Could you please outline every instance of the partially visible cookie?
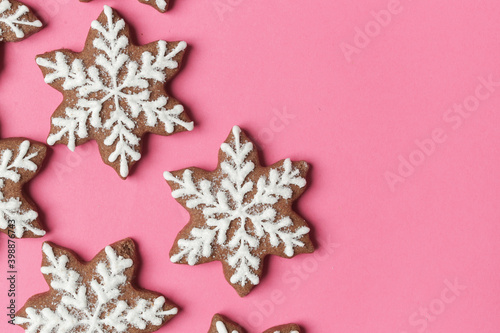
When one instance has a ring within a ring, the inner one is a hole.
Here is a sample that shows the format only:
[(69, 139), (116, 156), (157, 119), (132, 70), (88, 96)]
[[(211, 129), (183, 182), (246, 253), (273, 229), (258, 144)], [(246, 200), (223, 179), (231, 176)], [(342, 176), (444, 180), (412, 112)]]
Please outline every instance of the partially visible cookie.
[(42, 27), (42, 23), (35, 15), (29, 7), (18, 1), (14, 0), (0, 0), (0, 41), (13, 42), (21, 40), (39, 31)]
[(70, 150), (74, 151), (76, 146), (83, 144), (92, 139), (97, 141), (102, 160), (113, 168), (124, 180), (129, 174), (129, 170), (141, 157), (141, 139), (147, 132), (166, 136), (176, 133), (193, 129), (193, 125), (179, 102), (166, 94), (165, 85), (178, 71), (187, 45), (184, 41), (174, 42), (159, 41), (140, 46), (134, 45), (130, 39), (130, 29), (122, 17), (112, 8), (104, 5), (104, 10), (96, 21), (92, 22), (85, 46), (83, 51), (78, 53), (64, 49), (46, 53), (37, 57), (37, 63), (41, 69), (46, 83), (63, 93), (63, 101), (52, 115), (50, 133), (47, 139), (49, 146), (59, 143), (67, 145)]
[(190, 212), (190, 221), (178, 235), (170, 252), (171, 262), (193, 265), (216, 261), (222, 261), (225, 278), (236, 290), (240, 296), (245, 296), (259, 283), (262, 275), (264, 258), (268, 255), (276, 255), (290, 259), (297, 254), (314, 252), (314, 248), (309, 237), (309, 228), (306, 221), (293, 210), (292, 204), (305, 191), (308, 165), (305, 161), (296, 162), (286, 159), (269, 166), (262, 166), (259, 161), (257, 149), (239, 127), (235, 126), (220, 149), (218, 166), (213, 172), (197, 168), (189, 168), (172, 172), (165, 172), (164, 177), (171, 188), (173, 197)]
[(30, 297), (23, 308), (16, 313), (15, 323), (30, 333), (53, 333), (86, 332), (111, 333), (119, 332), (140, 333), (150, 333), (158, 330), (177, 314), (178, 309), (161, 294), (138, 287), (135, 282), (139, 260), (134, 243), (131, 239), (126, 239), (106, 247), (89, 262), (84, 262), (72, 251), (46, 241), (42, 246), (43, 256), (41, 271), (50, 287), (50, 291)]
[(169, 0), (138, 0), (142, 3), (147, 4), (153, 7), (159, 11), (161, 12), (165, 12), (167, 9), (169, 4)]
[(20, 238), (42, 237), (45, 233), (38, 217), (37, 208), (30, 198), (26, 197), (23, 192), (23, 185), (35, 176), (40, 170), (46, 155), (47, 148), (44, 144), (26, 139), (20, 138), (12, 138), (0, 140), (0, 231), (7, 234), (11, 237)]
[[(239, 325), (233, 322), (220, 314), (216, 314), (213, 318), (210, 328), (208, 333), (246, 333), (246, 331)], [(303, 333), (303, 330), (298, 325), (294, 324), (285, 324), (287, 325), (282, 325), (271, 328), (262, 333)]]
[[(169, 0), (138, 0), (142, 3), (147, 4), (153, 7), (159, 11), (162, 12), (166, 12), (166, 11), (168, 8)], [(89, 2), (93, 0), (91, 0), (79, 0), (82, 2)]]

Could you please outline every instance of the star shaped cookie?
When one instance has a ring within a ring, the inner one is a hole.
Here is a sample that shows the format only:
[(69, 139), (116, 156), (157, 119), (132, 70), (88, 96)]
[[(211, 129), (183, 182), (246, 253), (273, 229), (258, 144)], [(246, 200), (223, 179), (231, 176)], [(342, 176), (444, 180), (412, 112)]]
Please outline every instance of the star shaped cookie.
[(39, 220), (36, 207), (32, 200), (24, 195), (23, 186), (39, 172), (46, 155), (47, 147), (40, 143), (21, 138), (0, 139), (0, 231), (7, 234), (10, 238), (31, 238), (44, 236), (45, 233)]
[(39, 31), (42, 27), (42, 23), (28, 7), (19, 1), (13, 0), (0, 0), (0, 41), (9, 42), (13, 42), (21, 40)]
[(106, 247), (89, 262), (83, 262), (72, 251), (46, 241), (42, 246), (43, 256), (41, 271), (50, 287), (50, 291), (30, 297), (23, 308), (16, 313), (15, 323), (30, 333), (42, 333), (46, 332), (61, 333), (76, 332), (99, 333), (131, 332), (138, 333), (147, 333), (157, 331), (178, 313), (178, 309), (161, 294), (137, 287), (135, 280), (138, 262), (138, 256), (134, 243), (131, 239), (126, 239)]
[(185, 113), (182, 105), (175, 99), (167, 95), (164, 85), (177, 73), (186, 47), (186, 42), (170, 42), (160, 41), (141, 46), (132, 45), (129, 29), (124, 20), (111, 8), (106, 6), (97, 20), (93, 22), (83, 52), (77, 53), (67, 50), (52, 51), (37, 57), (37, 63), (40, 67), (47, 83), (62, 93), (64, 98), (62, 102), (53, 114), (51, 120), (51, 130), (47, 140), (50, 145), (58, 143), (66, 144), (70, 150), (92, 139), (97, 141), (103, 161), (115, 169), (124, 180), (128, 176), (130, 167), (141, 158), (141, 137), (147, 133), (166, 135), (193, 129), (193, 124)]
[(263, 260), (268, 254), (289, 258), (301, 253), (312, 253), (314, 249), (309, 237), (309, 229), (305, 220), (292, 210), (292, 203), (305, 191), (308, 166), (306, 162), (296, 162), (286, 159), (267, 167), (260, 165), (257, 151), (252, 143), (239, 127), (235, 126), (219, 151), (219, 162), (217, 168), (213, 171), (191, 168), (164, 173), (164, 177), (171, 188), (173, 197), (190, 212), (190, 220), (186, 227), (179, 233), (170, 252), (171, 262), (193, 265), (216, 261), (221, 261), (226, 279), (236, 290), (240, 296), (245, 296), (259, 283), (263, 268)]

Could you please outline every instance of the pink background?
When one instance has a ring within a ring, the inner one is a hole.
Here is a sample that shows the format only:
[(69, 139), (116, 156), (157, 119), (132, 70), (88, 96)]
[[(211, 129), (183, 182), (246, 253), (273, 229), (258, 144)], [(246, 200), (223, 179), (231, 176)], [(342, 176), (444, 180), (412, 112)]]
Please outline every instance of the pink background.
[[(80, 2), (76, 0), (24, 1), (36, 9), (48, 27), (21, 43), (2, 45), (2, 67), (0, 81), (0, 120), (2, 137), (24, 136), (44, 142), (49, 130), (49, 117), (61, 100), (61, 94), (45, 84), (34, 60), (36, 54), (64, 47), (80, 51), (92, 20), (97, 18), (105, 3), (117, 8), (134, 28), (139, 44), (159, 40), (186, 40), (191, 49), (182, 70), (170, 86), (170, 92), (186, 106), (196, 123), (195, 131), (167, 137), (151, 136), (146, 140), (148, 150), (127, 181), (122, 181), (111, 168), (103, 164), (93, 141), (71, 152), (62, 144), (53, 148), (44, 170), (28, 188), (41, 210), (49, 233), (42, 239), (18, 241), (18, 307), (30, 296), (48, 289), (40, 272), (41, 244), (45, 239), (73, 248), (87, 261), (108, 244), (129, 236), (137, 241), (143, 261), (139, 282), (143, 287), (161, 292), (182, 307), (182, 312), (159, 332), (206, 332), (214, 312), (224, 313), (256, 333), (278, 324), (297, 322), (309, 332), (387, 333), (440, 332), (499, 332), (500, 323), (500, 268), (497, 263), (500, 251), (500, 151), (500, 86), (483, 87), (481, 77), (500, 81), (500, 1), (401, 1), (399, 5), (391, 0), (350, 1), (176, 0), (170, 12), (162, 14), (134, 0)], [(248, 297), (240, 298), (223, 277), (219, 262), (193, 267), (171, 264), (167, 255), (177, 232), (187, 223), (188, 213), (174, 201), (162, 176), (163, 171), (193, 166), (215, 168), (218, 148), (235, 123), (243, 127), (261, 147), (266, 164), (288, 157), (312, 163), (310, 188), (299, 201), (296, 209), (310, 222), (318, 249), (316, 255), (302, 255), (290, 260), (271, 257), (264, 280)], [(419, 165), (400, 170), (399, 181), (391, 187), (386, 179), (387, 171), (397, 175), (401, 158)], [(0, 236), (0, 271), (6, 272), (6, 236)], [(21, 332), (21, 328), (8, 326), (1, 310), (0, 332)], [(5, 277), (1, 277), (0, 308), (7, 306)], [(374, 22), (372, 12), (390, 8), (393, 14), (378, 16), (384, 26)], [(463, 102), (471, 111), (461, 115), (450, 108)], [(346, 56), (341, 49), (357, 45), (356, 53)], [(425, 142), (427, 155), (420, 151), (416, 141)], [(217, 11), (216, 3), (229, 5), (223, 13)], [(286, 121), (277, 121), (276, 114), (290, 114)], [(366, 28), (371, 36), (361, 36), (358, 29)], [(460, 284), (459, 290), (450, 290), (449, 284)], [(434, 132), (437, 143), (428, 143)]]

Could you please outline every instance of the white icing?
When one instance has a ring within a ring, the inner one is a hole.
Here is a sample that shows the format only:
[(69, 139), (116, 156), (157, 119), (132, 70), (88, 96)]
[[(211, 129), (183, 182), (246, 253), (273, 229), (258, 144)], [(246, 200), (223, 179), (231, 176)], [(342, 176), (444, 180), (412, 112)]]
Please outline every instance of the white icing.
[(45, 231), (34, 227), (32, 223), (38, 216), (37, 211), (22, 209), (22, 202), (20, 197), (11, 197), (7, 199), (4, 194), (5, 186), (5, 181), (9, 180), (15, 183), (19, 183), (21, 178), (19, 170), (22, 169), (34, 172), (39, 168), (31, 159), (38, 155), (38, 152), (34, 152), (28, 155), (28, 151), (30, 148), (30, 142), (26, 140), (19, 145), (17, 151), (17, 155), (13, 160), (14, 152), (9, 149), (5, 149), (0, 152), (0, 229), (7, 229), (9, 226), (9, 221), (14, 222), (14, 233), (17, 238), (21, 238), (26, 231), (30, 231), (34, 234), (40, 236), (44, 235)]
[[(226, 327), (225, 323), (221, 322), (223, 321), (218, 321), (216, 324), (216, 328), (218, 333), (229, 333)], [(230, 333), (239, 333), (238, 331), (234, 330)]]
[(26, 309), (27, 317), (16, 317), (15, 323), (19, 325), (28, 324), (26, 332), (46, 332), (63, 333), (76, 331), (88, 333), (125, 332), (132, 328), (145, 329), (147, 325), (162, 325), (163, 317), (177, 314), (178, 310), (174, 307), (166, 311), (162, 310), (166, 299), (162, 296), (158, 297), (152, 302), (141, 298), (136, 299), (133, 307), (125, 300), (120, 299), (122, 286), (127, 280), (124, 271), (133, 265), (133, 261), (117, 255), (113, 248), (109, 246), (105, 247), (106, 261), (98, 264), (95, 269), (96, 278), (91, 281), (88, 290), (79, 273), (67, 267), (69, 260), (67, 255), (56, 256), (51, 246), (46, 243), (43, 246), (43, 252), (50, 265), (40, 268), (43, 274), (51, 277), (51, 288), (62, 297), (55, 311), (49, 308), (37, 309), (30, 307)]
[[(185, 170), (181, 179), (168, 172), (164, 173), (165, 180), (177, 183), (180, 187), (172, 192), (173, 198), (184, 198), (188, 208), (201, 210), (206, 222), (206, 226), (191, 229), (189, 238), (177, 241), (180, 251), (171, 257), (171, 262), (180, 262), (185, 256), (189, 265), (197, 264), (201, 257), (210, 257), (216, 245), (230, 251), (227, 262), (235, 270), (230, 279), (231, 283), (245, 285), (248, 281), (255, 285), (259, 283), (259, 277), (256, 273), (260, 265), (260, 258), (252, 253), (267, 238), (273, 248), (284, 244), (284, 253), (290, 257), (294, 255), (294, 248), (305, 246), (300, 239), (310, 231), (308, 227), (300, 227), (295, 230), (291, 218), (287, 216), (278, 218), (278, 213), (274, 206), (280, 198), (291, 199), (292, 193), (291, 184), (303, 188), (306, 184), (305, 179), (301, 177), (298, 169), (293, 168), (291, 160), (286, 158), (281, 166), (271, 169), (255, 183), (247, 178), (255, 168), (254, 163), (247, 158), (254, 148), (251, 142), (241, 143), (241, 129), (236, 126), (232, 129), (233, 142), (220, 145), (227, 158), (221, 165), (223, 176), (220, 188), (215, 188), (211, 181), (204, 179), (194, 182), (191, 170)], [(228, 239), (227, 232), (231, 225), (236, 223), (238, 227), (232, 238)], [(256, 191), (250, 200), (244, 200), (252, 191)]]
[[(164, 0), (156, 0), (154, 1), (156, 5), (161, 11), (165, 11), (166, 10), (167, 2)], [(149, 3), (150, 2), (154, 2), (150, 0), (144, 0)]]
[[(179, 116), (184, 110), (183, 106), (178, 104), (171, 109), (165, 109), (169, 97), (161, 96), (154, 100), (150, 100), (149, 80), (166, 83), (165, 69), (177, 69), (179, 63), (172, 59), (188, 45), (184, 42), (179, 42), (172, 51), (168, 51), (167, 42), (163, 41), (157, 42), (157, 55), (144, 51), (139, 62), (131, 59), (126, 49), (129, 44), (129, 39), (124, 33), (125, 21), (119, 17), (115, 19), (111, 8), (105, 5), (104, 10), (108, 22), (104, 25), (97, 21), (92, 22), (91, 26), (99, 35), (93, 42), (93, 46), (102, 52), (95, 57), (95, 66), (86, 67), (80, 59), (75, 59), (71, 64), (63, 52), (57, 52), (54, 61), (38, 57), (37, 64), (52, 70), (45, 77), (45, 82), (49, 84), (61, 79), (64, 91), (76, 89), (78, 99), (74, 106), (66, 108), (64, 117), (52, 118), (52, 125), (61, 129), (56, 133), (50, 134), (47, 140), (48, 144), (53, 145), (64, 138), (68, 140), (68, 148), (74, 152), (77, 139), (89, 138), (88, 126), (98, 130), (103, 129), (107, 134), (104, 144), (115, 148), (107, 158), (109, 162), (120, 161), (120, 175), (125, 178), (129, 172), (129, 162), (138, 161), (141, 157), (139, 144), (140, 138), (132, 132), (137, 126), (137, 119), (143, 114), (146, 119), (146, 125), (151, 127), (164, 126), (166, 133), (173, 133), (177, 125), (189, 130), (193, 130), (193, 123), (181, 120)], [(103, 119), (102, 112), (105, 104), (112, 104), (112, 111), (108, 119)], [(121, 72), (126, 69), (126, 76), (120, 79)], [(103, 96), (96, 99), (96, 95)]]
[[(23, 30), (23, 26), (41, 27), (42, 25), (41, 21), (38, 20), (30, 21), (26, 18), (22, 17), (28, 13), (29, 13), (29, 8), (24, 5), (19, 5), (14, 13), (8, 13), (12, 7), (12, 2), (8, 0), (1, 0), (0, 5), (0, 23), (4, 24), (14, 33), (17, 38), (22, 38), (26, 35)], [(0, 29), (0, 40), (3, 40), (3, 33), (5, 32)]]

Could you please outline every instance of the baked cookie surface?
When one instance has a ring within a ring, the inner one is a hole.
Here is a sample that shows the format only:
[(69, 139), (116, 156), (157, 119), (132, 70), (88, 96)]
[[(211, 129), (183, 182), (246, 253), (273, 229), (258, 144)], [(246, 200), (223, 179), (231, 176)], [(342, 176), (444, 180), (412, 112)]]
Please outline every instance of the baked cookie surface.
[(66, 332), (110, 333), (114, 332), (147, 333), (156, 331), (176, 315), (179, 310), (161, 294), (138, 287), (135, 281), (139, 259), (134, 242), (128, 238), (106, 247), (89, 262), (84, 262), (72, 251), (46, 241), (42, 246), (43, 256), (41, 271), (50, 287), (50, 291), (30, 297), (23, 308), (16, 313), (15, 323), (31, 333), (48, 332), (61, 333)]
[(0, 41), (9, 42), (13, 42), (22, 40), (37, 32), (42, 28), (43, 24), (36, 16), (29, 7), (18, 1), (14, 0), (0, 0)]
[(32, 179), (40, 170), (46, 155), (47, 147), (41, 143), (22, 138), (10, 138), (0, 140), (0, 230), (13, 238), (34, 238), (43, 236), (46, 233), (41, 224), (36, 206), (32, 200), (24, 194), (23, 185)]
[(183, 106), (166, 92), (165, 85), (178, 71), (186, 46), (185, 42), (170, 42), (160, 41), (141, 46), (132, 45), (128, 26), (115, 10), (106, 6), (97, 20), (92, 22), (90, 31), (83, 52), (77, 53), (64, 49), (39, 55), (36, 60), (43, 73), (46, 82), (63, 94), (63, 101), (52, 115), (51, 122), (51, 130), (47, 140), (50, 145), (61, 143), (67, 145), (70, 150), (74, 151), (75, 147), (92, 139), (97, 142), (103, 162), (114, 168), (121, 178), (125, 179), (129, 174), (130, 167), (141, 158), (141, 139), (147, 132), (165, 136), (193, 129), (193, 124), (185, 113)]
[(164, 177), (172, 190), (172, 195), (190, 214), (190, 220), (186, 227), (179, 233), (170, 252), (171, 262), (193, 265), (221, 260), (227, 281), (233, 286), (240, 296), (245, 296), (259, 283), (262, 275), (264, 258), (269, 254), (289, 258), (301, 253), (312, 253), (314, 249), (308, 234), (310, 230), (305, 220), (292, 210), (292, 204), (305, 191), (308, 166), (306, 162), (296, 162), (286, 159), (267, 167), (262, 166), (259, 161), (258, 153), (253, 144), (239, 127), (235, 126), (220, 149), (218, 167), (213, 171), (191, 168), (164, 173)]

